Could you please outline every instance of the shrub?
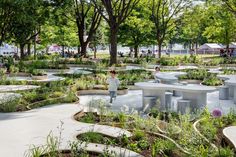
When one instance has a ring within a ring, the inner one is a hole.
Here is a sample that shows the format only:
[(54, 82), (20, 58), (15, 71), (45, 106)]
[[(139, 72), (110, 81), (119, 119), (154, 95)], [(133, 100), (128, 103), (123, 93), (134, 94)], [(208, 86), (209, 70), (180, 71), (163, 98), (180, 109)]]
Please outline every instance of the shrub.
[(20, 98), (14, 97), (10, 98), (10, 99), (5, 101), (5, 100), (2, 102), (0, 102), (0, 112), (13, 112), (17, 111), (17, 106), (19, 102)]
[(202, 83), (203, 85), (212, 86), (218, 86), (223, 84), (223, 81), (217, 78), (216, 76), (212, 75), (210, 77), (204, 78), (203, 82)]

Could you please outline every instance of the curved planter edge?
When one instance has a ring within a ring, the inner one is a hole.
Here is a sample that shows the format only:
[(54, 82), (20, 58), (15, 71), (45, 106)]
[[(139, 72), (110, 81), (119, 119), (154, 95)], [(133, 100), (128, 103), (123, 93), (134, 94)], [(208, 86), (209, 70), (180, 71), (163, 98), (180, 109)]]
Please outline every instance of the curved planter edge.
[[(109, 122), (111, 123), (107, 122), (103, 122), (93, 123), (88, 123), (82, 122), (76, 119), (76, 116), (80, 114), (86, 113), (83, 109), (81, 110), (80, 111), (75, 113), (75, 114), (72, 115), (73, 119), (78, 122), (88, 124), (100, 125), (104, 125), (108, 126), (122, 128), (120, 126), (123, 124), (120, 122)], [(125, 122), (125, 124), (131, 124), (135, 122), (135, 120), (132, 120)], [(95, 113), (99, 115), (98, 112), (89, 112), (91, 113)]]
[(159, 133), (151, 132), (147, 131), (147, 133), (148, 133), (158, 136), (165, 138), (171, 141), (172, 142), (183, 152), (190, 155), (191, 153), (187, 150), (186, 150), (179, 145), (175, 140), (165, 135)]
[(193, 127), (195, 132), (208, 143), (215, 149), (218, 151), (218, 147), (214, 144), (212, 143), (203, 135), (201, 133), (197, 128), (198, 123), (203, 120), (205, 119), (203, 118), (201, 119), (200, 119), (195, 122), (194, 121)]
[[(32, 109), (31, 106), (35, 105), (48, 101), (53, 101), (62, 99), (66, 98), (67, 95), (66, 94), (60, 97), (47, 99), (45, 100), (35, 102), (27, 105), (26, 108), (30, 110)], [(78, 104), (80, 102), (78, 100), (74, 102), (74, 104)], [(78, 98), (76, 94), (74, 95)]]
[(222, 132), (223, 134), (223, 136), (228, 144), (230, 144), (230, 146), (234, 147), (235, 151), (236, 149), (236, 145), (232, 144), (234, 143), (229, 139), (229, 136), (228, 138), (226, 134), (225, 136), (224, 130), (228, 128), (226, 127), (225, 127)]

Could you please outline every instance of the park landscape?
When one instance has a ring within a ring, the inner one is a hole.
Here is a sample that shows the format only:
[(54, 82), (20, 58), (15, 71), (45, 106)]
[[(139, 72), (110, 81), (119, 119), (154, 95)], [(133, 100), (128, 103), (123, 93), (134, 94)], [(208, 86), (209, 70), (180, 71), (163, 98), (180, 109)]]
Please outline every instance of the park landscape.
[[(217, 0), (205, 1), (183, 0), (89, 0), (47, 1), (41, 0), (23, 1), (9, 0), (1, 0), (0, 5), (0, 130), (0, 156), (19, 157), (154, 157), (234, 157), (236, 153), (236, 31), (236, 5), (234, 0)], [(120, 83), (118, 87), (116, 100), (109, 104), (109, 86), (107, 82), (111, 71), (115, 71)], [(183, 48), (177, 50), (178, 45)], [(154, 71), (158, 67), (160, 71)]]

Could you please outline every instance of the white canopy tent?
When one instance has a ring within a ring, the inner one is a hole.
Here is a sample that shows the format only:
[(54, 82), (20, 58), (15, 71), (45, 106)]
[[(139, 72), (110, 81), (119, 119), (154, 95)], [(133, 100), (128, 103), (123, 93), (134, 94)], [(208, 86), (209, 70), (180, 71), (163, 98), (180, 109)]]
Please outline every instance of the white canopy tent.
[(234, 49), (236, 49), (236, 42), (232, 42), (229, 46), (229, 48)]
[(204, 53), (219, 53), (220, 52), (220, 48), (221, 49), (224, 47), (216, 43), (204, 43), (206, 44), (201, 45), (198, 50), (197, 52)]

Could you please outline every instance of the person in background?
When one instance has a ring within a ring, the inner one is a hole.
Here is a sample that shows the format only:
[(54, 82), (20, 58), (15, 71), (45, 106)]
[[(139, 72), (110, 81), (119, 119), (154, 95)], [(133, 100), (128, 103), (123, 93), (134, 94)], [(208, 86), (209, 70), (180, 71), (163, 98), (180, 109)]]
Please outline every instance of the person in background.
[(154, 70), (153, 74), (155, 81), (155, 83), (160, 83), (160, 81), (157, 77), (156, 74), (160, 72), (160, 70), (161, 70), (159, 66), (156, 66), (155, 68), (155, 72)]
[(118, 78), (116, 76), (116, 72), (115, 70), (111, 70), (110, 72), (110, 76), (107, 80), (108, 85), (109, 83), (108, 89), (110, 97), (110, 105), (112, 105), (113, 99), (113, 98), (115, 99), (117, 95), (118, 85), (119, 87), (120, 82)]

